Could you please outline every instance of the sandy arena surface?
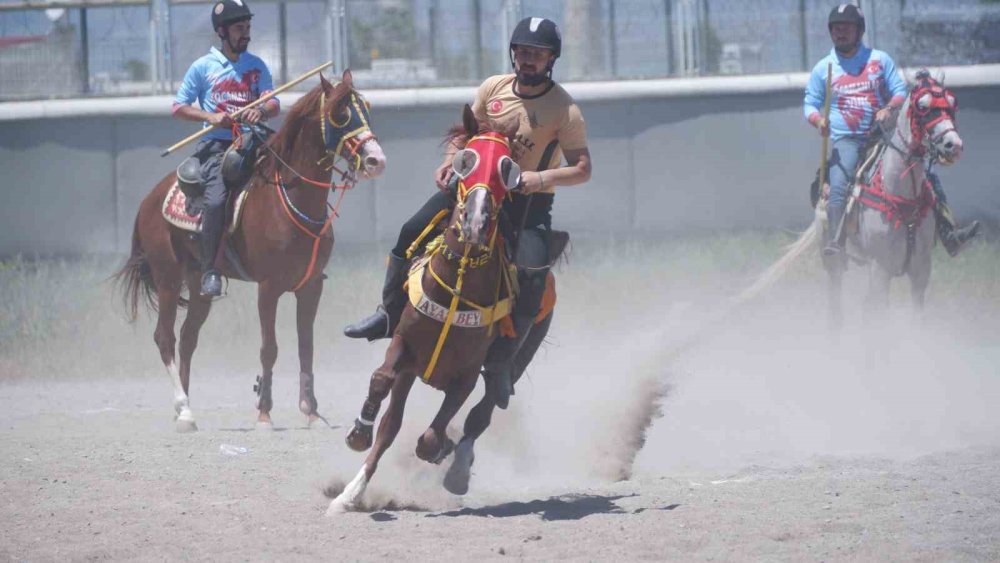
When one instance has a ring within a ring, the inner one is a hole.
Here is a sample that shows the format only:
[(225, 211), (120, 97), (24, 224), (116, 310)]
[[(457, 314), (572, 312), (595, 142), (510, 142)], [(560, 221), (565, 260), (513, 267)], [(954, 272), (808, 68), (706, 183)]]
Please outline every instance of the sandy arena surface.
[[(956, 280), (939, 283), (924, 318), (914, 322), (897, 294), (886, 322), (866, 328), (854, 318), (845, 334), (834, 338), (825, 329), (822, 302), (800, 288), (815, 281), (807, 271), (781, 290), (706, 332), (681, 353), (675, 346), (710, 317), (705, 311), (766, 261), (701, 284), (700, 258), (679, 258), (684, 280), (611, 274), (606, 262), (588, 257), (585, 246), (561, 273), (560, 302), (550, 340), (512, 401), (477, 447), (472, 486), (466, 497), (454, 497), (439, 487), (445, 468), (419, 462), (412, 450), (443, 396), (417, 384), (411, 395), (404, 426), (368, 491), (369, 510), (326, 518), (327, 494), (357, 473), (362, 458), (342, 443), (385, 345), (350, 342), (337, 332), (341, 323), (367, 310), (378, 289), (379, 263), (372, 258), (353, 293), (332, 273), (316, 333), (327, 339), (317, 352), (316, 396), (332, 427), (307, 428), (296, 407), (298, 389), (291, 299), (283, 301), (274, 395), (275, 432), (255, 431), (252, 386), (258, 344), (251, 288), (242, 286), (217, 305), (201, 340), (191, 392), (198, 433), (174, 432), (169, 381), (157, 359), (148, 319), (130, 327), (112, 314), (107, 288), (95, 283), (91, 307), (62, 309), (66, 326), (49, 323), (52, 347), (7, 351), (2, 359), (0, 434), (0, 558), (7, 560), (469, 560), (514, 558), (536, 560), (1000, 560), (1000, 419), (997, 415), (1000, 309), (992, 286), (950, 302)], [(609, 288), (618, 296), (614, 303), (598, 298)], [(464, 409), (451, 430), (457, 439)]]

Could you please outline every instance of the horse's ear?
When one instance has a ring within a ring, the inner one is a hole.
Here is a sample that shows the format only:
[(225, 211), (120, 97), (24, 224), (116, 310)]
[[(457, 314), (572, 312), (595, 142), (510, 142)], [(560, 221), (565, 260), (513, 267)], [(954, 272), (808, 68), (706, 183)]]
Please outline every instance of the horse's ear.
[(463, 110), (463, 123), (466, 132), (469, 136), (473, 136), (477, 134), (479, 130), (479, 125), (476, 119), (473, 111), (469, 104), (465, 104)]
[(320, 83), (324, 93), (328, 95), (332, 93), (334, 86), (330, 82), (326, 80), (321, 71), (319, 74), (320, 79)]
[(345, 69), (342, 75), (342, 82), (347, 85), (348, 88), (352, 88), (353, 78), (350, 68)]

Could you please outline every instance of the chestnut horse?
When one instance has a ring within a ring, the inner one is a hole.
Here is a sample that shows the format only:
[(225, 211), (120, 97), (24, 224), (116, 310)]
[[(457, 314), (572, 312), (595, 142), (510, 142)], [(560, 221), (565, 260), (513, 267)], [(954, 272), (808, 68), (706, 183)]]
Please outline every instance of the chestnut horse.
[[(262, 344), (260, 351), (262, 370), (257, 386), (258, 429), (270, 430), (272, 369), (277, 357), (275, 325), (278, 300), (284, 292), (295, 292), (300, 373), (300, 410), (308, 417), (310, 424), (320, 419), (313, 387), (313, 326), (323, 287), (323, 270), (331, 254), (334, 240), (331, 228), (333, 214), (328, 211), (328, 197), (332, 188), (346, 189), (355, 182), (358, 173), (367, 178), (377, 177), (385, 168), (385, 157), (369, 127), (367, 103), (353, 88), (349, 69), (335, 86), (320, 76), (320, 84), (305, 95), (291, 108), (280, 130), (266, 143), (249, 186), (238, 229), (228, 237), (242, 267), (218, 258), (217, 265), (225, 276), (257, 282)], [(176, 428), (179, 433), (198, 430), (189, 403), (191, 360), (198, 341), (199, 332), (211, 309), (211, 298), (200, 296), (199, 246), (190, 233), (169, 224), (161, 213), (165, 197), (177, 179), (173, 172), (158, 183), (140, 205), (133, 230), (131, 256), (116, 277), (122, 289), (131, 322), (135, 320), (140, 296), (158, 313), (154, 339), (173, 385)], [(332, 162), (340, 156), (350, 163), (343, 176), (347, 183), (337, 186), (330, 179)], [(175, 353), (175, 320), (178, 308), (187, 306), (187, 313), (180, 332), (179, 361)], [(183, 286), (188, 287), (188, 298), (181, 297)]]
[(417, 441), (416, 455), (427, 462), (438, 463), (450, 453), (455, 445), (445, 432), (448, 424), (476, 386), (487, 350), (499, 331), (496, 322), (508, 314), (514, 284), (499, 234), (498, 217), (505, 194), (520, 183), (520, 169), (510, 156), (509, 138), (494, 131), (481, 132), (470, 107), (465, 105), (463, 123), (468, 142), (453, 158), (453, 167), (459, 179), (457, 204), (441, 240), (429, 245), (423, 261), (415, 262), (408, 281), (410, 298), (386, 353), (384, 363), (372, 374), (368, 397), (347, 439), (348, 447), (361, 452), (372, 446), (374, 422), (383, 400), (392, 392), (388, 408), (380, 423), (374, 446), (358, 474), (330, 504), (328, 515), (356, 508), (382, 457), (400, 430), (405, 404), (412, 385), (418, 376), (433, 387), (446, 393), (443, 402), (430, 426)]

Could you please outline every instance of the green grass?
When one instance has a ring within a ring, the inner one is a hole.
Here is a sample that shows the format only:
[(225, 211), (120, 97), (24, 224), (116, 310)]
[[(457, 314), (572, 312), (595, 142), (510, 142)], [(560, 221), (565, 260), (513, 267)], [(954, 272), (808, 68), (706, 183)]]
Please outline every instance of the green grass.
[[(125, 321), (120, 299), (108, 279), (122, 263), (123, 258), (83, 257), (76, 259), (0, 260), (0, 382), (32, 377), (73, 377), (163, 375), (152, 337), (153, 318), (143, 312), (133, 326)], [(621, 311), (647, 306), (651, 295), (661, 302), (673, 299), (715, 299), (740, 292), (793, 240), (792, 234), (747, 232), (706, 237), (650, 241), (631, 239), (580, 237), (573, 244), (568, 262), (556, 269), (561, 307), (597, 308), (613, 317)], [(317, 362), (366, 353), (339, 334), (343, 325), (372, 311), (380, 294), (384, 262), (376, 252), (334, 254), (316, 326)], [(973, 244), (959, 258), (949, 258), (940, 247), (936, 248), (928, 309), (946, 309), (969, 319), (996, 317), (1000, 310), (1000, 243)], [(227, 369), (257, 373), (259, 366), (255, 351), (260, 344), (254, 284), (231, 283), (228, 297), (216, 303), (201, 340), (197, 360), (204, 365), (225, 365)], [(769, 299), (779, 299), (788, 290), (816, 292), (818, 300), (823, 298), (825, 276), (816, 256), (803, 259), (772, 291)], [(279, 312), (279, 339), (284, 361), (294, 356), (294, 298), (284, 297)], [(905, 303), (908, 289), (905, 281), (894, 282), (893, 301)], [(857, 268), (850, 275), (864, 278)]]

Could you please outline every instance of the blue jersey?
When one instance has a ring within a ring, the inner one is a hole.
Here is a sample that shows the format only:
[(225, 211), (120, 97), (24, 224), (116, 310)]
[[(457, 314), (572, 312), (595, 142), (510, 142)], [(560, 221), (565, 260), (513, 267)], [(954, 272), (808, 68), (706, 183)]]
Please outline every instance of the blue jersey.
[(834, 49), (813, 68), (805, 93), (804, 104), (804, 115), (811, 121), (820, 115), (825, 101), (826, 76), (828, 63), (832, 63), (832, 79), (830, 117), (831, 138), (835, 140), (844, 137), (862, 137), (867, 135), (872, 128), (875, 112), (894, 100), (900, 104), (907, 93), (907, 87), (890, 56), (885, 52), (873, 49), (861, 44), (853, 57), (847, 58), (841, 56)]
[[(197, 101), (202, 110), (210, 113), (225, 112), (232, 113), (242, 108), (274, 89), (269, 69), (261, 59), (247, 52), (241, 53), (237, 61), (232, 63), (217, 47), (212, 47), (208, 53), (194, 62), (185, 75), (174, 101), (173, 111), (176, 112), (179, 107)], [(224, 128), (218, 128), (204, 136), (211, 139), (232, 140), (232, 131)]]

